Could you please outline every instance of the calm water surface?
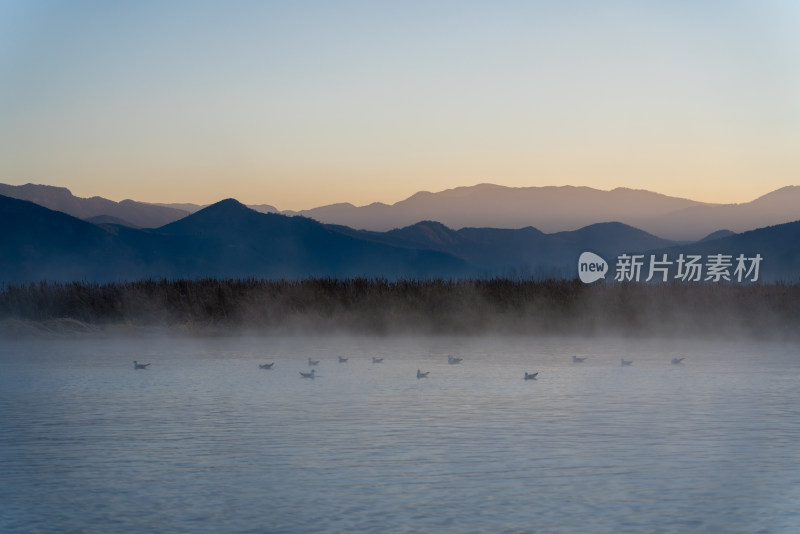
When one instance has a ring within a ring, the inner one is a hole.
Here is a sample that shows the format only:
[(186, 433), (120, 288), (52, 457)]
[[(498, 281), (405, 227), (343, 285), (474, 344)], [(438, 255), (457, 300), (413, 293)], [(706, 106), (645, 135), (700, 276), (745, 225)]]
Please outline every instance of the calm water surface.
[[(1, 342), (0, 355), (0, 532), (665, 532), (800, 532), (800, 350), (796, 344), (603, 339), (318, 337), (306, 338), (252, 338), (29, 341)], [(310, 357), (321, 360), (314, 380), (299, 378)], [(133, 371), (133, 359), (153, 363), (147, 371)], [(460, 365), (447, 365), (448, 352), (464, 359)], [(541, 372), (536, 381), (523, 381), (523, 372)], [(431, 372), (428, 379), (415, 379), (417, 368)], [(274, 370), (260, 370), (256, 364), (273, 361)], [(584, 364), (572, 364), (572, 355), (588, 357)], [(670, 365), (672, 357), (686, 357), (683, 365)], [(620, 358), (635, 360), (631, 367), (620, 367)], [(382, 364), (371, 364), (373, 356), (386, 358)]]

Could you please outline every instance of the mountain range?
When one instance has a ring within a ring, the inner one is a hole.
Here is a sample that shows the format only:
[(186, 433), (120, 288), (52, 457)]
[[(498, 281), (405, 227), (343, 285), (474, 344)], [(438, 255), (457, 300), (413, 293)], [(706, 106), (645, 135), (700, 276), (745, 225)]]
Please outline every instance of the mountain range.
[(44, 207), (65, 213), (81, 219), (89, 219), (95, 217), (112, 217), (120, 224), (137, 227), (158, 227), (186, 216), (187, 211), (125, 199), (119, 203), (100, 197), (82, 198), (74, 196), (67, 188), (44, 185), (28, 184), (17, 186), (0, 184), (0, 195), (30, 201)]
[[(27, 200), (50, 209), (62, 212), (93, 223), (112, 223), (135, 228), (156, 228), (185, 217), (207, 206), (189, 203), (177, 204), (164, 204), (140, 202), (128, 199), (117, 202), (100, 197), (83, 198), (74, 196), (68, 188), (30, 184), (16, 186), (0, 183), (0, 195), (23, 200)], [(264, 204), (249, 206), (254, 210), (265, 213), (273, 213), (278, 211), (275, 207)]]
[(0, 224), (8, 230), (0, 234), (0, 282), (15, 283), (42, 280), (63, 281), (80, 280), (102, 282), (148, 278), (199, 278), (208, 277), (231, 278), (281, 278), (383, 276), (390, 278), (455, 277), (471, 275), (473, 269), (462, 260), (438, 251), (402, 248), (354, 238), (336, 231), (308, 218), (258, 213), (231, 199), (222, 201), (184, 218), (156, 229), (137, 229), (115, 224), (93, 224), (60, 212), (47, 209), (31, 202), (0, 196)]
[[(272, 205), (262, 204), (248, 206), (258, 212), (305, 216), (323, 223), (379, 232), (384, 232), (413, 225), (421, 221), (436, 221), (452, 229), (473, 228), (519, 229), (531, 226), (546, 233), (576, 230), (596, 223), (621, 222), (666, 239), (685, 241), (695, 241), (723, 228), (737, 233), (800, 219), (800, 186), (787, 186), (742, 204), (709, 204), (647, 191), (621, 188), (606, 191), (585, 187), (528, 187), (516, 188), (487, 184), (461, 187), (434, 193), (419, 192), (395, 204), (374, 203), (369, 205), (335, 204), (299, 211), (280, 211)], [(137, 228), (157, 228), (205, 208), (198, 204), (151, 204), (129, 200), (116, 202), (98, 197), (85, 199), (73, 196), (66, 188), (28, 184), (19, 187), (0, 184), (0, 194), (25, 200), (93, 222), (111, 222)]]
[(5, 230), (0, 236), (0, 282), (15, 283), (43, 280), (83, 280), (100, 282), (149, 278), (253, 277), (258, 278), (292, 278), (319, 277), (450, 278), (508, 276), (530, 278), (557, 277), (574, 278), (578, 254), (589, 249), (610, 260), (622, 252), (661, 251), (691, 250), (739, 253), (759, 252), (765, 259), (761, 280), (782, 279), (796, 281), (800, 269), (800, 221), (734, 235), (723, 232), (721, 238), (686, 244), (664, 239), (621, 223), (597, 223), (572, 231), (545, 233), (531, 226), (519, 229), (465, 228), (454, 230), (438, 222), (426, 221), (385, 232), (359, 230), (340, 225), (324, 224), (306, 217), (257, 212), (232, 199), (226, 199), (173, 222), (151, 229), (140, 229), (106, 221), (93, 223), (22, 200), (0, 196), (0, 222)]
[(359, 207), (348, 204), (335, 204), (297, 212), (325, 223), (338, 224), (361, 229), (384, 231), (406, 226), (422, 220), (435, 220), (451, 228), (477, 227), (516, 228), (531, 226), (548, 233), (578, 229), (594, 223), (615, 221), (630, 225), (666, 239), (695, 241), (721, 228), (739, 232), (800, 219), (800, 186), (788, 186), (743, 204), (712, 204), (668, 196), (648, 191), (622, 188), (604, 191), (586, 187), (507, 187), (490, 184), (482, 184), (470, 187), (460, 187), (435, 193), (420, 192), (392, 205), (377, 203)]

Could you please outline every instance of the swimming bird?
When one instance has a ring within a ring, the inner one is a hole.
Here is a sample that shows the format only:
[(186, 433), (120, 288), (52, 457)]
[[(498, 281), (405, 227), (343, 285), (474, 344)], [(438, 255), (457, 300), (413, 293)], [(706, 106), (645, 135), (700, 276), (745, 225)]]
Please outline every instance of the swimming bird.
[(373, 357), (372, 359), (372, 363), (382, 363), (384, 359), (385, 358), (381, 358)]
[(150, 363), (144, 364), (140, 364), (136, 361), (134, 359), (134, 369), (137, 370), (146, 370)]
[(573, 363), (582, 363), (588, 358), (584, 357), (580, 358), (576, 356), (573, 356)]
[(621, 366), (628, 366), (632, 365), (633, 361), (631, 360), (629, 360), (621, 359)]
[(671, 364), (676, 365), (683, 363), (681, 362), (686, 358), (674, 358), (671, 360)]
[(427, 378), (427, 377), (429, 374), (429, 372), (421, 372), (418, 368), (417, 373), (417, 379), (423, 378)]
[(274, 367), (274, 362), (271, 363), (259, 364), (259, 368), (262, 369), (272, 369), (273, 365)]
[(452, 355), (448, 355), (448, 364), (458, 364), (464, 359), (462, 358), (453, 357)]
[(312, 360), (309, 356), (308, 361), (308, 365), (311, 366), (315, 366), (319, 364), (319, 360)]
[(348, 358), (345, 358), (340, 356), (339, 358), (338, 356), (338, 363), (346, 363), (348, 360)]
[(526, 372), (525, 371), (524, 380), (535, 380), (537, 376), (539, 373), (538, 372), (534, 373), (530, 373)]
[(300, 374), (302, 378), (311, 378), (311, 379), (315, 378), (315, 371), (313, 368), (309, 373), (300, 372)]

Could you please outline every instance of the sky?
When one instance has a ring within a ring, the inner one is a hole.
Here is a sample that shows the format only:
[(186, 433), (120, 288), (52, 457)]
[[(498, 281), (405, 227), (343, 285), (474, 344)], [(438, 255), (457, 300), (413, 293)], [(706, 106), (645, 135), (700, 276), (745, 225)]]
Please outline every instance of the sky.
[(434, 191), (486, 182), (510, 186), (578, 185), (606, 189), (632, 187), (709, 202), (745, 202), (785, 185), (800, 185), (800, 3), (794, 0), (548, 1), (246, 1), (158, 0), (122, 1), (0, 0), (0, 183), (38, 183), (68, 187), (76, 195), (158, 202), (211, 203), (231, 196), (249, 204), (268, 203), (283, 209), (304, 209), (336, 202), (397, 202), (420, 190)]

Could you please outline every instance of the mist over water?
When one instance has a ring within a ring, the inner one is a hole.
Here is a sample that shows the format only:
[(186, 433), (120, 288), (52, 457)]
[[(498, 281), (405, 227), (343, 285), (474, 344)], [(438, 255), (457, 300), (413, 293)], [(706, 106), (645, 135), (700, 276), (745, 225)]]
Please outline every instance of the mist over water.
[[(798, 344), (605, 338), (458, 337), (321, 337), (158, 338), (9, 341), (0, 346), (0, 503), (0, 531), (173, 532), (797, 532), (800, 527), (800, 354)], [(320, 360), (315, 380), (301, 378), (309, 357)], [(147, 371), (133, 371), (133, 360), (152, 364)], [(459, 365), (447, 365), (448, 353), (464, 359)], [(540, 372), (537, 380), (522, 380), (525, 372)], [(260, 370), (257, 364), (275, 361), (273, 370)], [(416, 369), (431, 372), (427, 379), (416, 379)], [(571, 363), (574, 355), (588, 358), (583, 364)], [(675, 358), (686, 358), (681, 366), (669, 364)], [(622, 368), (621, 358), (634, 362)]]

